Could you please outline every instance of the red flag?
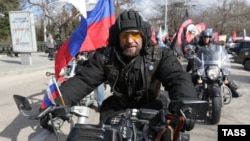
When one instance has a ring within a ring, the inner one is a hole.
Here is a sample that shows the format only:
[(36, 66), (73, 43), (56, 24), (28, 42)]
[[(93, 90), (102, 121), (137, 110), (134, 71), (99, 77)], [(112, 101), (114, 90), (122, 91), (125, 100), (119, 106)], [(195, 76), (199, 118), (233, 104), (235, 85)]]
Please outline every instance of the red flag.
[(218, 42), (219, 40), (219, 33), (217, 32), (213, 32), (212, 36), (214, 41), (214, 42)]
[(41, 105), (41, 109), (45, 109), (50, 106), (55, 105), (55, 101), (53, 101), (57, 98), (61, 97), (60, 90), (59, 90), (56, 82), (54, 78), (52, 78), (49, 82), (48, 88), (47, 89), (47, 93), (44, 97), (43, 101)]
[(59, 76), (60, 72), (62, 69), (63, 68), (65, 67), (72, 58), (72, 56), (67, 54), (71, 54), (70, 53), (68, 49), (69, 38), (65, 40), (60, 47), (57, 52), (55, 60), (55, 76), (58, 81), (63, 82), (65, 79), (64, 78)]
[(178, 57), (179, 56), (184, 56), (183, 53), (185, 45), (186, 39), (186, 33), (185, 31), (187, 26), (192, 23), (192, 19), (189, 18), (188, 12), (186, 9), (186, 12), (183, 18), (181, 25), (179, 26), (178, 30), (173, 39), (173, 40), (170, 45), (170, 48), (176, 51)]
[(88, 19), (87, 17), (88, 25), (88, 30), (86, 38), (81, 46), (80, 52), (81, 51), (88, 51), (95, 50), (107, 44), (107, 40), (109, 35), (109, 27), (114, 24), (115, 21), (114, 4), (113, 0), (99, 0), (97, 5), (96, 5), (94, 10), (90, 12), (88, 12)]
[(152, 34), (151, 38), (154, 43), (156, 44), (157, 43), (156, 38), (155, 32), (154, 28), (151, 28), (151, 32)]
[(233, 31), (232, 35), (232, 39), (234, 43), (236, 40), (237, 34), (236, 36), (236, 31)]
[(206, 24), (202, 22), (203, 23), (200, 23), (196, 24), (196, 27), (198, 31), (198, 34), (202, 33), (200, 32), (206, 29)]
[(79, 51), (94, 50), (105, 45), (106, 45), (109, 32), (109, 28), (115, 21), (114, 7), (113, 0), (99, 0), (95, 7), (92, 11), (88, 11), (87, 14), (87, 18), (86, 20), (83, 16), (79, 25), (72, 34), (71, 37), (64, 42), (59, 49), (56, 55), (55, 62), (55, 73), (56, 79), (61, 79), (59, 75), (60, 72), (71, 60)]
[(186, 35), (186, 43), (190, 43), (198, 34), (198, 31), (195, 25), (193, 24), (189, 24), (186, 28), (186, 32), (185, 37)]

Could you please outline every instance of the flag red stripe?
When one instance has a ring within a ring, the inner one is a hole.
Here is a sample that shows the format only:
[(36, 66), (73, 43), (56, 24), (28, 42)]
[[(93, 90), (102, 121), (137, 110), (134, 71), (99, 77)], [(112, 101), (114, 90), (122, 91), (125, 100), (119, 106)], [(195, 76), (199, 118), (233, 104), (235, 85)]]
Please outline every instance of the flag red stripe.
[(57, 52), (57, 54), (55, 60), (56, 60), (55, 63), (55, 74), (57, 79), (60, 79), (59, 72), (60, 74), (61, 69), (65, 67), (66, 63), (67, 65), (68, 63), (71, 59), (71, 56), (70, 56), (66, 54), (70, 54), (69, 47), (68, 49), (69, 38), (65, 40), (60, 47)]
[(81, 47), (80, 51), (85, 51), (96, 50), (96, 49), (101, 47), (107, 44), (107, 40), (109, 35), (109, 29), (110, 25), (112, 25), (114, 21), (114, 15), (112, 15), (112, 16), (104, 18), (103, 19), (88, 26), (88, 32), (84, 42), (83, 43)]
[(178, 45), (182, 45), (183, 44), (182, 41), (182, 36), (184, 33), (183, 34), (184, 30), (184, 29), (187, 25), (192, 23), (192, 21), (193, 20), (189, 19), (185, 21), (184, 21), (181, 25), (179, 29), (180, 33), (179, 31), (178, 34), (177, 41)]

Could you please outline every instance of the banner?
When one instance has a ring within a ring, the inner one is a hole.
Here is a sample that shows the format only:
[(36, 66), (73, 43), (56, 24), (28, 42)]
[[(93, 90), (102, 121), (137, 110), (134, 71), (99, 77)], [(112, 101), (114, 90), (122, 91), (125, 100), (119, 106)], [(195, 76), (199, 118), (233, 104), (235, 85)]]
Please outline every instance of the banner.
[(179, 27), (177, 32), (173, 38), (172, 43), (171, 41), (170, 48), (174, 50), (177, 54), (177, 56), (184, 56), (184, 53), (183, 53), (186, 43), (186, 27), (190, 24), (192, 24), (192, 20), (189, 17), (187, 9), (186, 11), (181, 24)]

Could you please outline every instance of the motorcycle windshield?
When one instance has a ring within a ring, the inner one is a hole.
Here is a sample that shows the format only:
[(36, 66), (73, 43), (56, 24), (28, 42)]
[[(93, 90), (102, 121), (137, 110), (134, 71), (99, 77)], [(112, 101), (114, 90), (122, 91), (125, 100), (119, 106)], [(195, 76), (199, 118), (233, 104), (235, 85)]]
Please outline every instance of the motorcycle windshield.
[(197, 53), (197, 56), (194, 63), (194, 68), (198, 69), (201, 68), (205, 68), (209, 66), (216, 66), (220, 68), (221, 69), (225, 69), (229, 70), (230, 66), (230, 60), (228, 56), (227, 52), (223, 46), (219, 45), (212, 44), (205, 47), (200, 48)]

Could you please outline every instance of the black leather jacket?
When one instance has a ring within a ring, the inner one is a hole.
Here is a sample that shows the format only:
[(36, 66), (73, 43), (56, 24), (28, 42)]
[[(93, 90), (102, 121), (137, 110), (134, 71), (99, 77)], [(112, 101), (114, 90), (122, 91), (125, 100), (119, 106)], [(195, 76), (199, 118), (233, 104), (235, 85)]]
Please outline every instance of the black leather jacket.
[[(196, 99), (195, 90), (189, 74), (183, 71), (182, 67), (176, 56), (174, 55), (173, 51), (167, 48), (160, 48), (163, 50), (157, 53), (162, 56), (156, 60), (152, 59), (147, 59), (150, 54), (142, 53), (141, 55), (130, 61), (126, 61), (124, 57), (115, 50), (109, 55), (105, 55), (105, 51), (112, 50), (111, 47), (104, 47), (97, 50), (93, 57), (89, 59), (88, 63), (83, 66), (80, 72), (79, 72), (62, 85), (60, 87), (61, 92), (66, 104), (69, 105), (74, 105), (78, 102), (84, 97), (92, 91), (99, 85), (104, 82), (108, 81), (110, 85), (111, 89), (117, 100), (121, 102), (128, 107), (133, 108), (142, 108), (145, 104), (158, 96), (161, 85), (169, 92), (170, 98), (171, 100), (190, 99)], [(105, 57), (108, 57), (108, 61), (105, 60)], [(155, 63), (159, 63), (156, 66)]]

